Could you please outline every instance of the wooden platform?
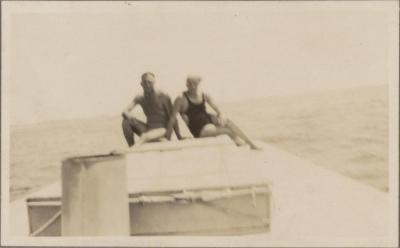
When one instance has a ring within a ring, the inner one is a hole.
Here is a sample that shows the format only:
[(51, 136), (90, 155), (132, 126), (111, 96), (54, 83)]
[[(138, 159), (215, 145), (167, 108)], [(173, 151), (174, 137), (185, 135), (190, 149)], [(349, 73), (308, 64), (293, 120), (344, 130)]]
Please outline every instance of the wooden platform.
[[(327, 238), (350, 245), (359, 245), (368, 244), (383, 245), (388, 236), (388, 195), (373, 188), (325, 169), (306, 162), (289, 154), (262, 143), (263, 151), (253, 151), (246, 147), (236, 147), (227, 139), (220, 138), (216, 139), (201, 139), (176, 142), (147, 144), (133, 153), (127, 155), (128, 165), (128, 191), (132, 193), (144, 191), (159, 191), (194, 188), (213, 187), (246, 184), (268, 183), (272, 192), (271, 232), (262, 234), (242, 236), (235, 244), (242, 244), (239, 240), (250, 242), (256, 237), (264, 241), (266, 245), (295, 244), (299, 242), (311, 245), (331, 244), (322, 242)], [(11, 203), (11, 235), (28, 235), (25, 198)], [(59, 197), (61, 193), (59, 182), (36, 193), (28, 198), (49, 197)], [(177, 245), (176, 240), (168, 244)]]

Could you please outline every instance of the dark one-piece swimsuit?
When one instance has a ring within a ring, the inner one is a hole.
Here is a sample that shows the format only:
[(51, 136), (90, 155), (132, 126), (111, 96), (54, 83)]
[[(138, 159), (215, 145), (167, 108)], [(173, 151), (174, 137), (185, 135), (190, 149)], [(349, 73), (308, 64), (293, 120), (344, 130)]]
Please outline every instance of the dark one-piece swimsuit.
[(185, 113), (188, 117), (189, 120), (188, 127), (190, 131), (195, 138), (200, 137), (200, 133), (203, 127), (211, 122), (212, 124), (210, 115), (206, 112), (205, 99), (203, 93), (202, 99), (203, 99), (201, 103), (197, 104), (193, 103), (189, 98), (187, 94), (187, 92), (183, 93), (187, 100), (189, 105), (188, 108)]

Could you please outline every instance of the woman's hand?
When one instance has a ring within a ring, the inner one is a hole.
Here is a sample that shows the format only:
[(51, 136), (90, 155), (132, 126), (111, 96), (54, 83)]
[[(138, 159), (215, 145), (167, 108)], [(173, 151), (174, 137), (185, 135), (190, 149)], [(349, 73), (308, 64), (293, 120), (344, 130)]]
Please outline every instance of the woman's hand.
[(223, 116), (222, 118), (222, 115), (218, 115), (220, 116), (217, 116), (218, 122), (220, 126), (225, 126), (226, 122), (226, 120)]

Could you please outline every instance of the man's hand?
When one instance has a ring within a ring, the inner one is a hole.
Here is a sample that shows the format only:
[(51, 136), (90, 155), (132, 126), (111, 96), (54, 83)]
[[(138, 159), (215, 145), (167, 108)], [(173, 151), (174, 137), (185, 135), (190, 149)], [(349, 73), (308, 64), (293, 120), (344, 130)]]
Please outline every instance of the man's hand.
[(183, 136), (179, 133), (181, 132), (176, 132), (175, 130), (175, 134), (178, 140), (184, 139), (183, 138)]
[[(192, 139), (191, 138), (193, 137), (189, 137), (183, 136), (179, 134), (176, 135), (178, 140)], [(165, 135), (165, 137), (167, 140), (171, 140), (172, 133), (172, 129), (169, 133), (168, 130)]]
[(177, 136), (178, 140), (182, 140), (187, 138), (188, 137), (184, 137), (179, 134), (179, 136), (177, 133)]
[(182, 140), (190, 139), (194, 138), (190, 136), (186, 136), (185, 137), (181, 137), (178, 139)]
[(165, 137), (167, 140), (171, 140), (172, 132), (172, 130), (168, 129), (166, 133), (165, 132)]

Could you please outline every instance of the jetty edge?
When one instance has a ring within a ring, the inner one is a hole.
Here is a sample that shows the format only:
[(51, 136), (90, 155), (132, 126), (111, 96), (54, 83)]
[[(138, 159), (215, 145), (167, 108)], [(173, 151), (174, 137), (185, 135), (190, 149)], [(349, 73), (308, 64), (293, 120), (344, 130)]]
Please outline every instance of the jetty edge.
[[(245, 232), (244, 237), (253, 237), (254, 235), (271, 244), (289, 243), (302, 240), (311, 244), (328, 237), (332, 240), (338, 239), (347, 244), (384, 244), (388, 236), (388, 194), (354, 180), (309, 163), (264, 143), (258, 142), (263, 147), (263, 151), (252, 151), (247, 147), (237, 147), (225, 138), (206, 138), (186, 141), (145, 144), (136, 151), (125, 155), (127, 165), (126, 169), (129, 195), (143, 196), (147, 192), (180, 192), (187, 197), (195, 190), (203, 191), (210, 188), (225, 189), (244, 186), (250, 193), (252, 187), (259, 185), (265, 186), (265, 202), (269, 202), (262, 209), (268, 209), (270, 213), (258, 216), (269, 226), (260, 231)], [(54, 206), (61, 195), (61, 183), (58, 182), (30, 195), (23, 199), (11, 203), (11, 235), (29, 236), (30, 232), (27, 205), (33, 199), (53, 200)], [(250, 197), (243, 201), (252, 204), (253, 199)], [(183, 231), (168, 234), (182, 235)], [(152, 163), (146, 163), (150, 158)]]

